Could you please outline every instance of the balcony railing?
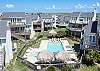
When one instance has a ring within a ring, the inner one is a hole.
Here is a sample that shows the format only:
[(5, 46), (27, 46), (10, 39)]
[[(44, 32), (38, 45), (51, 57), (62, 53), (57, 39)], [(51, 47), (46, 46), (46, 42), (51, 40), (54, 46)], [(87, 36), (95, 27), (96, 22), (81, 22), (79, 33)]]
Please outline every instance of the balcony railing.
[(82, 28), (74, 28), (70, 27), (69, 30), (74, 31), (82, 31)]
[(9, 26), (25, 26), (25, 22), (11, 22), (13, 23), (9, 23)]
[(34, 28), (34, 30), (42, 30), (42, 28)]
[(50, 25), (45, 25), (45, 27), (53, 27)]
[(42, 25), (42, 23), (33, 23), (33, 25)]
[(71, 20), (70, 23), (74, 23), (81, 24), (86, 24), (90, 22), (88, 21), (81, 21)]

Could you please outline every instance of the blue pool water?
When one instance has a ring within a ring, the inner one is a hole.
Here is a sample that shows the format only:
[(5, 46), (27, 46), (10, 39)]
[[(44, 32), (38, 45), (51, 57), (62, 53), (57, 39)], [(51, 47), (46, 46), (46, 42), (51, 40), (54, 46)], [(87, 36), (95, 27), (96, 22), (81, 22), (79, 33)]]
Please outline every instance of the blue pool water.
[(60, 42), (48, 42), (48, 51), (51, 52), (59, 52), (64, 51), (63, 44)]

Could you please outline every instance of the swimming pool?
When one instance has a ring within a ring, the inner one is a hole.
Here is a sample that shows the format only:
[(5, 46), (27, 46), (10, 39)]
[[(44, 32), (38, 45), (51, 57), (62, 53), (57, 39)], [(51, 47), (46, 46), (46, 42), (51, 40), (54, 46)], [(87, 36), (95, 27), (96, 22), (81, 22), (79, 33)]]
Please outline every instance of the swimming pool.
[(48, 42), (48, 47), (47, 48), (49, 52), (59, 52), (64, 51), (63, 45), (62, 42)]

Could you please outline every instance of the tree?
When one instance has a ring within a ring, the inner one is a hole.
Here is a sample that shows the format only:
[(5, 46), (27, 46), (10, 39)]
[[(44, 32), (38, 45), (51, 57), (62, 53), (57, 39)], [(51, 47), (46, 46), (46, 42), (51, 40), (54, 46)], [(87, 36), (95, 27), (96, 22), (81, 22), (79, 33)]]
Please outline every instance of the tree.
[(57, 36), (62, 37), (64, 37), (66, 35), (65, 30), (61, 29), (57, 31)]
[(43, 37), (43, 34), (39, 33), (41, 34), (38, 34), (37, 39), (39, 39)]
[(63, 71), (72, 71), (74, 69), (73, 65), (64, 65), (64, 67), (60, 70)]
[(84, 56), (84, 60), (85, 60), (89, 63), (94, 63), (100, 61), (100, 52), (97, 51), (92, 49), (93, 50), (89, 50)]

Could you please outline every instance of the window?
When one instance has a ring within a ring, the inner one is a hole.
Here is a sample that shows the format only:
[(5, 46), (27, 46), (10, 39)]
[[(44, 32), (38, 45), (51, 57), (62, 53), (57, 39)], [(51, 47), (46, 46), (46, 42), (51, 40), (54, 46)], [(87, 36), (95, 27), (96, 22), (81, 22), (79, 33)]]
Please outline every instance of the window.
[(11, 21), (12, 23), (12, 19), (11, 17)]
[(77, 16), (76, 19), (77, 21)]
[(17, 19), (15, 17), (15, 23)]
[(92, 37), (91, 35), (89, 40), (90, 40), (91, 43), (92, 39)]
[(93, 42), (95, 42), (95, 36), (93, 36)]
[(87, 20), (88, 22), (88, 18), (87, 16)]
[(90, 40), (89, 38), (90, 42), (95, 42), (96, 41), (95, 36), (90, 36)]
[(26, 28), (30, 28), (30, 25), (27, 25)]
[(5, 43), (6, 43), (6, 39), (0, 39), (0, 44)]
[(92, 21), (92, 16), (91, 19)]
[(83, 21), (83, 19), (80, 19), (80, 21)]
[(21, 22), (21, 18), (20, 17), (19, 22)]
[(2, 39), (2, 43), (6, 43), (6, 39)]
[(17, 22), (21, 22), (21, 18), (17, 18)]
[(0, 40), (0, 45), (2, 42), (0, 38)]
[(14, 22), (14, 18), (13, 17), (12, 22)]

